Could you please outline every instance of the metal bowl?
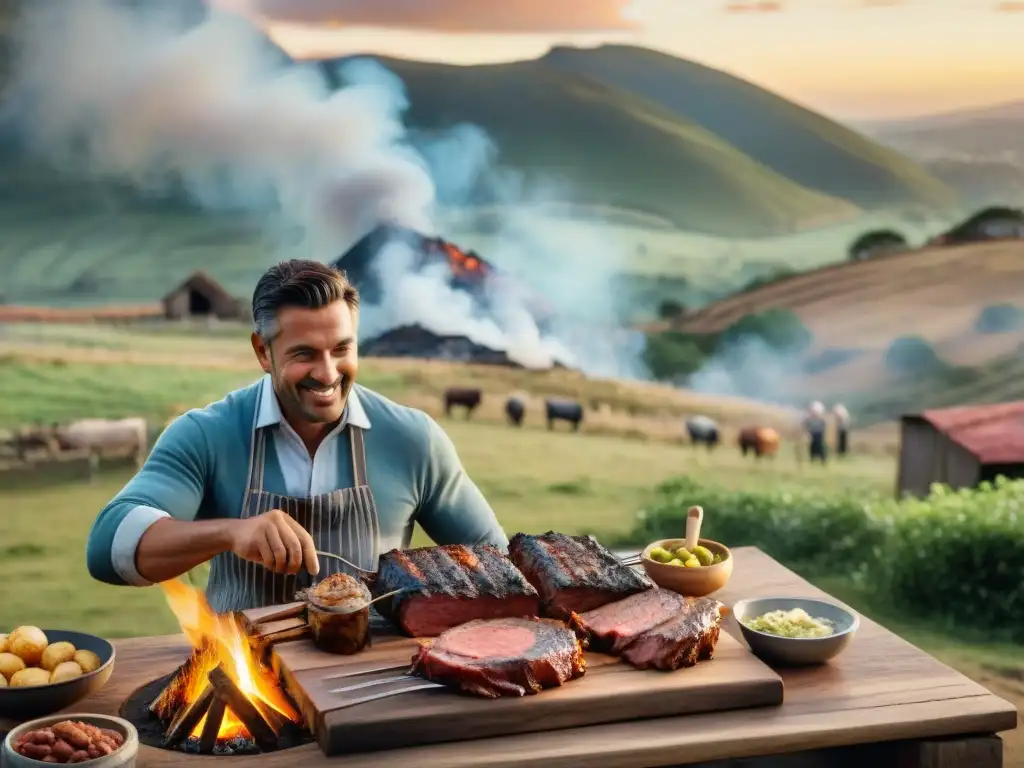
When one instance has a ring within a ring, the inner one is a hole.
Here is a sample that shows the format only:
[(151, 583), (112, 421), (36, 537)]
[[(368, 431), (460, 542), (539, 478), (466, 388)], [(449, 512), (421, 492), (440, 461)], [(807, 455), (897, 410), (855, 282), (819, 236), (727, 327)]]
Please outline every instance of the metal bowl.
[(92, 768), (134, 768), (139, 748), (139, 740), (136, 728), (128, 721), (118, 717), (97, 714), (75, 713), (76, 714), (52, 715), (24, 723), (10, 731), (4, 740), (2, 748), (2, 763), (5, 768), (39, 768), (44, 762), (18, 754), (14, 749), (14, 742), (23, 733), (54, 725), (65, 720), (81, 721), (101, 728), (115, 730), (124, 737), (124, 744), (112, 754), (79, 763)]
[(640, 559), (642, 566), (650, 578), (660, 587), (674, 591), (685, 596), (696, 597), (706, 596), (723, 588), (729, 580), (733, 570), (733, 558), (729, 550), (721, 543), (706, 539), (698, 539), (698, 544), (721, 556), (723, 561), (714, 565), (690, 568), (660, 563), (650, 558), (651, 551), (656, 547), (674, 550), (685, 545), (685, 538), (659, 540), (651, 543), (642, 551)]
[(115, 651), (111, 642), (97, 636), (68, 630), (42, 629), (50, 643), (64, 641), (72, 643), (76, 649), (92, 651), (100, 658), (100, 668), (76, 678), (52, 684), (27, 687), (0, 687), (0, 716), (20, 720), (48, 715), (67, 708), (100, 689), (107, 683), (114, 669)]
[[(738, 602), (732, 607), (732, 612), (751, 651), (765, 661), (782, 666), (804, 666), (824, 663), (841, 653), (848, 645), (859, 627), (859, 618), (857, 614), (832, 602), (800, 597), (776, 597), (744, 600)], [(769, 612), (780, 610), (788, 611), (800, 607), (812, 617), (829, 621), (835, 629), (833, 634), (818, 638), (789, 638), (753, 630), (746, 625), (746, 621)]]

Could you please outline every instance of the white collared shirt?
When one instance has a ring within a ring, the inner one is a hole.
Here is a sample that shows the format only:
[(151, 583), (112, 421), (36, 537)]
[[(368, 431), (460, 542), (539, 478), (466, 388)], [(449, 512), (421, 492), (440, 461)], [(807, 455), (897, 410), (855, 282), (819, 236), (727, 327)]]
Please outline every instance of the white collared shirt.
[(337, 439), (348, 424), (365, 429), (370, 429), (370, 423), (354, 389), (350, 391), (341, 421), (323, 440), (312, 458), (302, 440), (283, 417), (269, 374), (264, 377), (260, 403), (256, 423), (256, 429), (267, 429), (274, 439), (274, 448), (285, 485), (284, 495), (303, 498), (331, 492), (342, 486), (337, 472), (342, 463), (337, 451), (349, 449)]

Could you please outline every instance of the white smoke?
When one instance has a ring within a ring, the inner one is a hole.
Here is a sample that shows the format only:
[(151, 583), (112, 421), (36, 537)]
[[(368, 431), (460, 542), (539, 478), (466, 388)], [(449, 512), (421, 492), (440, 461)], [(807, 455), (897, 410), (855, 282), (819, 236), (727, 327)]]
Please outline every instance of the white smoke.
[[(494, 159), (494, 149), (485, 138), (462, 125), (418, 151), (412, 150), (401, 117), (407, 105), (401, 81), (372, 61), (352, 62), (344, 68), (345, 87), (332, 92), (321, 70), (310, 64), (285, 66), (265, 37), (245, 20), (214, 11), (202, 24), (187, 28), (156, 12), (144, 16), (112, 0), (30, 1), (19, 37), (20, 47), (11, 88), (29, 149), (64, 169), (158, 193), (183, 189), (204, 208), (254, 211), (304, 235), (296, 248), (307, 256), (330, 262), (382, 219), (432, 235), (437, 233), (435, 179), (438, 158), (459, 157), (444, 173), (442, 189), (469, 189)], [(586, 367), (586, 360), (540, 332), (531, 315), (513, 298), (498, 299), (491, 318), (478, 318), (467, 296), (449, 289), (443, 270), (412, 274), (400, 249), (385, 255), (382, 305), (364, 311), (362, 322), (382, 329), (415, 322), (436, 332), (461, 334), (532, 366), (547, 366), (554, 360)], [(616, 350), (594, 357), (600, 368), (616, 367)], [(581, 285), (557, 292), (573, 301)], [(610, 302), (604, 299), (605, 318), (610, 317)], [(589, 300), (602, 302), (595, 291)]]

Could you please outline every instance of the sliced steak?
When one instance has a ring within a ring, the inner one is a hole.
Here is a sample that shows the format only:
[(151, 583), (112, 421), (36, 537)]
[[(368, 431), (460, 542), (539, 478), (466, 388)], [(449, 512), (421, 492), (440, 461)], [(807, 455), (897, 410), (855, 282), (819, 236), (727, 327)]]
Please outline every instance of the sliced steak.
[(724, 606), (716, 600), (707, 597), (687, 598), (681, 610), (668, 620), (638, 634), (621, 652), (621, 658), (639, 669), (655, 668), (662, 670), (672, 670), (693, 666), (700, 660), (711, 660), (720, 635), (720, 624), (724, 611)]
[(389, 600), (381, 601), (387, 605), (382, 609), (404, 633), (414, 637), (429, 637), (439, 635), (447, 629), (476, 619), (535, 616), (539, 613), (539, 597), (536, 590), (498, 548), (487, 544), (470, 547), (459, 545), (434, 546), (408, 550), (391, 550), (381, 556), (373, 591), (378, 595), (397, 589), (406, 590)]
[(533, 617), (477, 620), (448, 630), (432, 641), (423, 641), (412, 661), (411, 672), (427, 679), (452, 685), (470, 693), (489, 698), (531, 695), (582, 676), (586, 668), (583, 653), (575, 634), (560, 622)]
[(580, 614), (573, 613), (569, 623), (581, 638), (584, 647), (600, 652), (616, 655), (641, 634), (669, 620), (684, 610), (688, 599), (673, 591), (657, 588), (637, 593), (626, 598)]
[(592, 536), (571, 536), (554, 532), (541, 535), (515, 534), (510, 541), (509, 550), (513, 562), (540, 594), (543, 614), (557, 619), (568, 619), (572, 612), (582, 613), (654, 587), (653, 583), (645, 574), (624, 565)]

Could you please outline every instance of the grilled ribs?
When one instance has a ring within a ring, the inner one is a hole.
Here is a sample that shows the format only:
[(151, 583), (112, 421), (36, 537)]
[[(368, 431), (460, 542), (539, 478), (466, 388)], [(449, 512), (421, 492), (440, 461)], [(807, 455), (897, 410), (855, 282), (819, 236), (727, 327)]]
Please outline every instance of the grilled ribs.
[(489, 698), (532, 695), (546, 688), (555, 687), (585, 674), (586, 665), (582, 650), (574, 633), (560, 622), (532, 617), (472, 621), (448, 630), (432, 641), (423, 641), (412, 660), (411, 672), (427, 679), (452, 685), (466, 692)]
[(554, 532), (541, 535), (515, 534), (510, 541), (509, 550), (513, 562), (540, 594), (543, 615), (559, 619), (568, 619), (573, 612), (582, 613), (639, 592), (651, 589), (655, 586), (645, 574), (624, 565), (592, 536), (571, 536)]
[(720, 623), (726, 609), (719, 601), (706, 597), (688, 598), (667, 590), (656, 589), (639, 593), (580, 615), (574, 613), (569, 622), (587, 648), (615, 655), (641, 669), (653, 668), (671, 670), (695, 665), (698, 661), (712, 659), (720, 634)]
[(539, 596), (535, 589), (500, 550), (491, 545), (483, 544), (474, 546), (450, 545), (403, 550), (395, 549), (381, 555), (373, 592), (377, 595), (399, 589), (405, 591), (382, 603), (390, 604), (382, 609), (403, 632), (414, 637), (436, 636), (451, 628), (476, 619), (535, 616), (539, 613)]

